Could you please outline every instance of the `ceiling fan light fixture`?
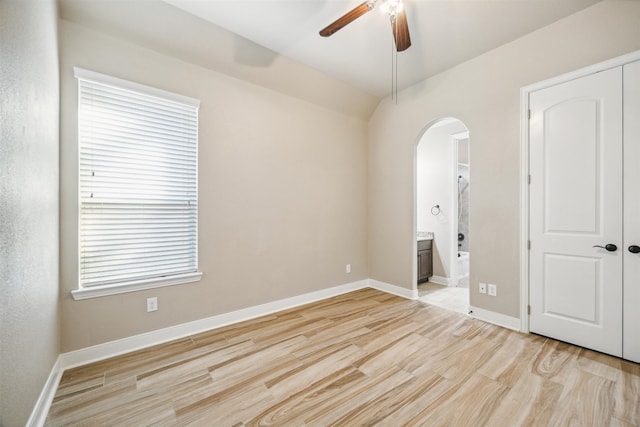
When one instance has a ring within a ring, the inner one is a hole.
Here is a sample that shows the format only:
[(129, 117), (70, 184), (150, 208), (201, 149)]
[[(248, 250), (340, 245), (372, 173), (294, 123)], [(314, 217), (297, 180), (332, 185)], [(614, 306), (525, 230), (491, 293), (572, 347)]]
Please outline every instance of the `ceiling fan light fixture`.
[(390, 19), (396, 48), (397, 52), (401, 52), (409, 48), (411, 44), (406, 15), (403, 5), (403, 0), (366, 0), (336, 20), (320, 31), (319, 35), (327, 38), (358, 18), (372, 10), (378, 1), (380, 2), (380, 9), (389, 15)]
[(391, 17), (393, 17), (403, 10), (403, 5), (402, 0), (382, 0), (380, 7), (380, 9), (383, 13), (387, 14)]
[(319, 35), (327, 38), (358, 18), (372, 10), (379, 1), (381, 11), (389, 16), (393, 35), (393, 44), (394, 50), (392, 56), (392, 98), (397, 102), (397, 54), (408, 49), (411, 45), (410, 37), (406, 14), (403, 7), (403, 0), (365, 0), (365, 1), (336, 20), (320, 31)]

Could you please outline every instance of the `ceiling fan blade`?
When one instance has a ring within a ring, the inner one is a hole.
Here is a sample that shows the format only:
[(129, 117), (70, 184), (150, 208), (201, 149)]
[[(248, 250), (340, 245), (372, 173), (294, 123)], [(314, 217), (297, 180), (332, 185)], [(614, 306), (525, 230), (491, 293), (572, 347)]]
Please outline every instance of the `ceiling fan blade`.
[(399, 52), (403, 51), (407, 49), (411, 46), (411, 42), (406, 14), (404, 9), (397, 12), (397, 13), (391, 23), (395, 42), (396, 46), (396, 50)]
[(366, 1), (361, 4), (338, 19), (320, 31), (319, 34), (324, 37), (330, 36), (350, 23), (361, 16), (370, 11), (373, 7), (374, 3), (370, 1)]

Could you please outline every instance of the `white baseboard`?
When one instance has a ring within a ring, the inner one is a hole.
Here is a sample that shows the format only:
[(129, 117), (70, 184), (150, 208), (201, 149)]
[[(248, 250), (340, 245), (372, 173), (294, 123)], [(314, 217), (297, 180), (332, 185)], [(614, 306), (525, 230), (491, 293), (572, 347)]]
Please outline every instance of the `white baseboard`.
[[(184, 337), (220, 327), (310, 303), (368, 287), (409, 299), (414, 300), (418, 299), (418, 289), (410, 289), (371, 279), (365, 279), (354, 282), (293, 297), (267, 303), (186, 323), (69, 352), (60, 354), (46, 382), (27, 424), (30, 427), (39, 427), (43, 425), (63, 372), (68, 369)], [(520, 330), (520, 319), (482, 309), (471, 307), (473, 317), (511, 329)]]
[(405, 298), (414, 300), (418, 298), (418, 289), (409, 289), (390, 284), (372, 279), (368, 279), (368, 286), (372, 288), (377, 289), (381, 291), (389, 293)]
[(64, 370), (61, 364), (61, 358), (59, 355), (53, 366), (35, 405), (29, 418), (26, 424), (27, 427), (40, 427), (44, 425), (50, 407), (56, 392), (61, 377)]
[(367, 287), (369, 281), (365, 279), (343, 285), (259, 305), (165, 328), (69, 352), (60, 355), (61, 365), (63, 370), (108, 358), (191, 335), (235, 323), (310, 303)]
[(434, 276), (436, 275), (429, 277), (429, 282), (430, 282), (446, 286), (456, 286), (456, 284), (449, 278), (441, 276)]
[(519, 318), (512, 317), (495, 312), (483, 309), (476, 307), (470, 306), (470, 316), (493, 324), (517, 331), (521, 331), (521, 322)]

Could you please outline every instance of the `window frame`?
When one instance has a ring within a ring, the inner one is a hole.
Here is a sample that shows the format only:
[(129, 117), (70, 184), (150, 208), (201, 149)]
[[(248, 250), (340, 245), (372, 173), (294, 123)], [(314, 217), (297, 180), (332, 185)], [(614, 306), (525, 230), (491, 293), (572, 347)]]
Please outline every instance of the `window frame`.
[(71, 291), (72, 297), (76, 300), (130, 292), (161, 287), (197, 282), (201, 280), (202, 274), (198, 265), (199, 252), (198, 241), (198, 206), (196, 202), (195, 215), (195, 271), (168, 275), (160, 277), (151, 277), (129, 280), (124, 280), (114, 283), (83, 286), (81, 282), (82, 255), (81, 250), (81, 219), (82, 200), (80, 175), (81, 171), (80, 156), (81, 145), (80, 134), (80, 99), (81, 95), (80, 84), (81, 80), (114, 87), (119, 89), (157, 98), (195, 108), (196, 127), (195, 132), (195, 192), (197, 201), (199, 192), (198, 183), (198, 124), (199, 120), (198, 113), (200, 101), (196, 99), (137, 83), (77, 67), (74, 67), (74, 76), (78, 81), (76, 87), (78, 91), (77, 118), (77, 148), (78, 152), (77, 167), (78, 188), (77, 199), (77, 225), (78, 229), (77, 246), (77, 288)]

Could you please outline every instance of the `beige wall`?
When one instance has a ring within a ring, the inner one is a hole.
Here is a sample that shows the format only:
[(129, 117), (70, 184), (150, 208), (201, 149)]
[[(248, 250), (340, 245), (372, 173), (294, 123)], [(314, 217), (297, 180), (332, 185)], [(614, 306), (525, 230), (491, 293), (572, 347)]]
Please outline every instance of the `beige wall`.
[[(414, 163), (417, 143), (426, 125), (437, 118), (452, 116), (462, 120), (469, 129), (473, 187), (470, 201), (471, 305), (519, 318), (519, 216), (520, 180), (519, 89), (526, 85), (636, 50), (640, 49), (640, 1), (607, 1), (598, 4), (402, 91), (397, 105), (387, 100), (381, 103), (369, 122), (369, 174), (368, 229), (370, 278), (411, 289), (415, 262), (413, 229), (414, 219)], [(478, 281), (498, 284), (498, 297), (477, 294)]]
[(25, 425), (59, 353), (58, 254), (58, 151), (59, 146), (57, 16), (55, 2), (39, 0), (1, 0), (0, 5), (0, 425), (8, 427)]
[[(69, 351), (231, 311), (367, 278), (366, 237), (366, 122), (358, 119), (149, 50), (66, 21), (60, 22), (61, 75), (61, 291), (63, 325), (62, 352)], [(78, 66), (201, 99), (199, 138), (199, 266), (203, 274), (202, 282), (77, 301), (71, 299), (70, 290), (77, 288), (77, 85), (72, 66)], [(150, 296), (158, 296), (159, 311), (146, 313), (146, 299)], [(345, 274), (346, 263), (351, 263), (352, 273)]]

